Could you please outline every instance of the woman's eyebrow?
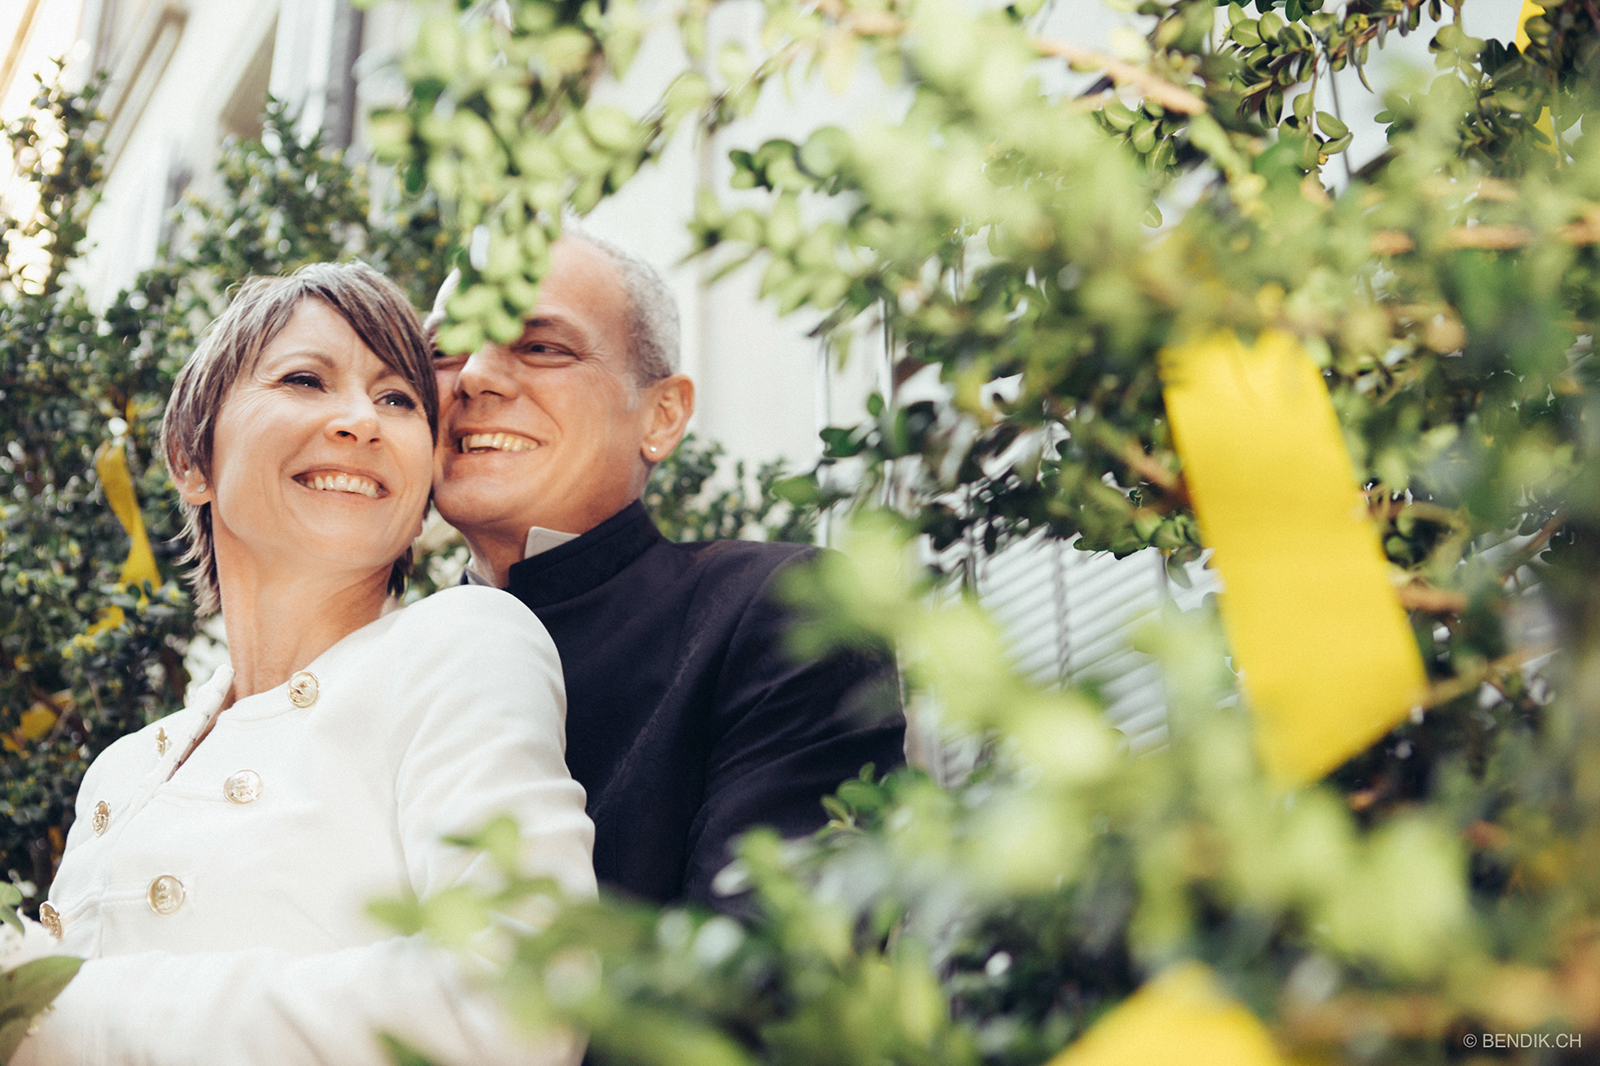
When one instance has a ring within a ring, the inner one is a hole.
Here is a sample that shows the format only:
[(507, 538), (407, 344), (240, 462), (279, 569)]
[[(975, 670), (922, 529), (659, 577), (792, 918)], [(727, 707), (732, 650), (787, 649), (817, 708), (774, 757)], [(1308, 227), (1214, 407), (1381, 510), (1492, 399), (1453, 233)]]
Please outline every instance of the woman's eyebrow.
[[(269, 365), (297, 359), (308, 359), (322, 366), (331, 372), (339, 371), (340, 367), (338, 361), (320, 349), (308, 347), (299, 349), (292, 349), (282, 353), (271, 360)], [(380, 381), (397, 377), (410, 383), (403, 372), (379, 360), (381, 369), (374, 379)]]
[(281, 352), (269, 359), (261, 360), (264, 365), (274, 365), (289, 361), (301, 359), (308, 359), (317, 363), (329, 370), (337, 370), (337, 363), (333, 358), (321, 349), (313, 347), (302, 347)]

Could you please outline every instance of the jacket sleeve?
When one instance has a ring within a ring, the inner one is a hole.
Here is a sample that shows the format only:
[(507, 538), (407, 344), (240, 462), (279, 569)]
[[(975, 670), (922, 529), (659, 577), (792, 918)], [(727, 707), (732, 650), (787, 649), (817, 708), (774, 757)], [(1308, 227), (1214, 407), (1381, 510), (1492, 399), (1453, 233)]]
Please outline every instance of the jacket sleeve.
[(524, 842), (520, 868), (527, 874), (553, 878), (569, 896), (592, 899), (597, 893), (592, 857), (594, 828), (585, 810), (585, 791), (570, 775), (565, 760), (565, 694), (559, 652), (540, 621), (512, 595), (486, 586), (461, 586), (444, 590), (415, 606), (434, 605), (434, 612), (407, 620), (413, 630), (403, 644), (418, 648), (443, 642), (442, 661), (425, 667), (396, 663), (392, 701), (403, 717), (393, 758), (400, 836), (413, 892), (423, 899), (463, 880), (480, 884), (489, 874), (486, 857), (440, 844), (442, 838), (476, 830), (500, 813), (517, 817)]
[(741, 910), (738, 902), (714, 892), (712, 881), (734, 857), (732, 847), (738, 835), (760, 824), (791, 838), (806, 835), (822, 827), (828, 818), (820, 802), (870, 762), (880, 775), (904, 764), (905, 721), (902, 713), (897, 666), (887, 648), (847, 647), (816, 661), (801, 661), (790, 650), (787, 635), (796, 617), (779, 599), (784, 572), (817, 557), (808, 551), (762, 577), (731, 636), (714, 700), (713, 727), (716, 731), (706, 766), (706, 793), (691, 829), (684, 888), (686, 897), (726, 911)]
[[(536, 1066), (576, 1066), (582, 1042), (569, 1033), (519, 1034), (490, 997), (476, 987), (459, 960), (419, 938), (396, 937), (355, 948), (304, 957), (269, 949), (190, 954), (150, 951), (87, 961), (13, 1059), (14, 1066), (73, 1063), (220, 1066), (290, 1063), (386, 1064), (390, 1061), (375, 1034), (389, 1032), (443, 1064), (514, 1063)], [(398, 841), (411, 888), (422, 899), (459, 883), (489, 884), (491, 872), (475, 853), (443, 843), (441, 836), (476, 829), (496, 814), (511, 813), (522, 827), (525, 869), (552, 877), (570, 896), (591, 897), (596, 893), (591, 857), (594, 828), (584, 812), (584, 790), (570, 779), (564, 761), (564, 700), (558, 655), (543, 628), (516, 600), (494, 589), (462, 589), (439, 594), (448, 601), (417, 612), (392, 634), (400, 651), (374, 697), (383, 761), (393, 775)]]
[(145, 952), (87, 961), (10, 1061), (12, 1066), (280, 1066), (302, 1063), (336, 1063), (340, 1066), (387, 1066), (391, 1062), (375, 1034), (389, 1032), (441, 1063), (574, 1066), (581, 1056), (581, 1042), (568, 1032), (531, 1037), (515, 1034), (510, 1023), (482, 993), (472, 989), (453, 959), (415, 937), (393, 939), (340, 952), (301, 957), (269, 949), (179, 956), (168, 952)]

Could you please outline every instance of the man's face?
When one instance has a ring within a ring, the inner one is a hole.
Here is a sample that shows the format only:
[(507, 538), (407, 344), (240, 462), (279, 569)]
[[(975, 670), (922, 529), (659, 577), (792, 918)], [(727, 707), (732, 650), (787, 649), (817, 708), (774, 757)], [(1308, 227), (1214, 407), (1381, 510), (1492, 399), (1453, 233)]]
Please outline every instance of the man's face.
[(509, 346), (490, 342), (469, 356), (441, 355), (435, 364), (442, 411), (434, 477), (435, 504), (443, 517), (473, 541), (521, 542), (531, 525), (580, 534), (610, 517), (638, 496), (649, 471), (642, 451), (651, 413), (632, 376), (628, 338), (629, 299), (607, 254), (581, 240), (565, 239), (554, 245), (552, 268), (541, 284), (538, 305), (527, 318), (523, 335)]

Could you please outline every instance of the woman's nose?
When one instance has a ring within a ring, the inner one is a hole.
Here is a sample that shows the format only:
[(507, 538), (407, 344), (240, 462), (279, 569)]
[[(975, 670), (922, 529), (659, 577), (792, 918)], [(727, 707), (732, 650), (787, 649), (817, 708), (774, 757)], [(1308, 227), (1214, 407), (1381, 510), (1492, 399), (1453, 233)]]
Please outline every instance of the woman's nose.
[(373, 400), (363, 392), (349, 394), (342, 398), (337, 410), (327, 424), (326, 431), (332, 438), (358, 443), (374, 443), (381, 437), (377, 408)]

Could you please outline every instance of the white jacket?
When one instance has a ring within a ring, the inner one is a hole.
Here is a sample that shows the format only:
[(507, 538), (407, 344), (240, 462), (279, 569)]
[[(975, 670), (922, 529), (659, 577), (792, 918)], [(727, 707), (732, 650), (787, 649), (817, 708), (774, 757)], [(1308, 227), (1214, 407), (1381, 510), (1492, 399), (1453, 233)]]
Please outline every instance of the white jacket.
[[(386, 1064), (373, 1030), (391, 1032), (446, 1063), (577, 1062), (572, 1039), (516, 1040), (486, 996), (468, 991), (452, 960), (418, 939), (397, 937), (365, 915), (369, 900), (409, 893), (425, 899), (458, 882), (488, 879), (486, 859), (441, 841), (510, 812), (523, 828), (527, 869), (553, 877), (570, 895), (594, 896), (593, 829), (564, 761), (564, 696), (558, 652), (539, 621), (510, 595), (492, 588), (452, 587), (348, 635), (281, 687), (240, 700), (218, 715), (233, 672), (224, 666), (183, 710), (114, 743), (89, 767), (50, 901), (61, 918), (62, 951), (89, 959), (12, 1064)], [(212, 717), (217, 725), (174, 774), (172, 768)]]

